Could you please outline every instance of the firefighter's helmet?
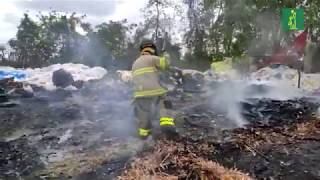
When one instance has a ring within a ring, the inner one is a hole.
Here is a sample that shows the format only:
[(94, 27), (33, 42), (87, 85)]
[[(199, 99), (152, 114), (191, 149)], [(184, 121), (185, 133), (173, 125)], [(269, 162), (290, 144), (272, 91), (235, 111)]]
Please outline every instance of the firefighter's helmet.
[(157, 48), (155, 44), (154, 44), (152, 40), (148, 39), (144, 39), (144, 41), (143, 39), (140, 45), (140, 49), (141, 53), (143, 51), (148, 52), (154, 55), (157, 55)]

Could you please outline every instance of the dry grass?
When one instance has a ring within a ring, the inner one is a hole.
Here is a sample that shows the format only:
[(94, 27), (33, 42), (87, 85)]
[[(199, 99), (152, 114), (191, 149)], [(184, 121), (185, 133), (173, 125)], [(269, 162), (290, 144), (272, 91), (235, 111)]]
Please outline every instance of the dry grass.
[[(122, 174), (119, 180), (132, 180), (136, 179), (147, 180), (167, 180), (186, 179), (213, 180), (217, 179), (228, 180), (242, 180), (253, 179), (246, 174), (234, 169), (229, 169), (222, 166), (215, 162), (206, 159), (206, 157), (210, 157), (215, 148), (205, 143), (193, 143), (165, 141), (162, 140), (158, 142), (152, 151), (147, 153), (144, 153), (142, 157), (135, 159), (130, 168)], [(305, 140), (319, 140), (316, 138), (320, 133), (320, 120), (312, 120), (307, 122), (279, 128), (261, 128), (242, 130), (234, 132), (232, 145), (233, 144), (243, 150), (253, 150), (259, 152), (259, 148), (266, 144), (283, 144), (292, 143)]]
[(277, 128), (263, 128), (247, 129), (242, 131), (238, 131), (234, 132), (232, 139), (234, 139), (234, 143), (240, 147), (244, 147), (246, 150), (248, 145), (253, 148), (258, 148), (266, 144), (282, 144), (295, 143), (299, 141), (308, 140), (306, 139), (319, 140), (320, 142), (320, 139), (314, 138), (320, 134), (320, 120), (309, 120), (311, 121), (295, 124), (290, 126), (286, 126)]
[(180, 143), (169, 141), (160, 141), (155, 147), (153, 151), (144, 154), (143, 157), (137, 159), (132, 163), (131, 168), (124, 172), (122, 176), (118, 180), (133, 180), (137, 179), (146, 180), (167, 180), (188, 179), (211, 180), (217, 179), (226, 180), (248, 180), (252, 178), (247, 175), (236, 170), (228, 169), (212, 161), (208, 160), (202, 157), (209, 155), (205, 153), (210, 153), (208, 145), (204, 143), (195, 145), (187, 145)]

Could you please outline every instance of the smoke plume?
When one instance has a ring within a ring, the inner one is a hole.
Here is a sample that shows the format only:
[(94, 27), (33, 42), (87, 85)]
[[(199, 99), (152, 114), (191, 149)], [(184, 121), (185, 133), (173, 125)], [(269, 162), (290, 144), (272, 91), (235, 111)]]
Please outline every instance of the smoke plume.
[(247, 123), (246, 119), (242, 115), (243, 110), (241, 103), (248, 99), (255, 98), (259, 99), (266, 98), (278, 100), (286, 100), (295, 98), (301, 96), (302, 94), (299, 90), (289, 85), (276, 83), (277, 82), (258, 82), (260, 83), (249, 81), (226, 81), (224, 82), (218, 82), (213, 86), (207, 86), (207, 92), (206, 96), (208, 97), (211, 107), (216, 111), (225, 115), (227, 119), (233, 122), (236, 127), (241, 127)]

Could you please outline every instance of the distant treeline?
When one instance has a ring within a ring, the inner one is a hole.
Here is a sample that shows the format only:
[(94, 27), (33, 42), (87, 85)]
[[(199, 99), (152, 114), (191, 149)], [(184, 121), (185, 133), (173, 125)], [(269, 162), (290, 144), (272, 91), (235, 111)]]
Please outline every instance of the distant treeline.
[[(294, 31), (284, 32), (280, 26), (280, 19), (281, 9), (285, 7), (294, 8), (299, 7), (304, 8), (305, 18), (305, 26), (310, 33), (312, 42), (320, 35), (319, 13), (320, 1), (303, 0), (299, 1), (274, 1), (240, 0), (233, 1), (225, 0), (149, 0), (142, 12), (144, 18), (140, 24), (130, 24), (125, 20), (104, 22), (94, 27), (86, 21), (86, 17), (75, 13), (71, 14), (58, 13), (54, 11), (46, 14), (39, 14), (36, 18), (32, 18), (27, 14), (22, 18), (15, 38), (11, 39), (8, 43), (15, 52), (14, 61), (9, 61), (3, 57), (0, 64), (18, 67), (40, 67), (55, 63), (64, 63), (68, 62), (81, 63), (91, 66), (102, 66), (108, 69), (129, 69), (132, 63), (139, 54), (138, 49), (140, 41), (146, 37), (154, 39), (160, 50), (165, 39), (167, 52), (170, 54), (173, 64), (187, 68), (207, 69), (212, 61), (218, 61), (228, 57), (239, 59), (245, 55), (256, 56), (262, 56), (273, 53), (277, 47), (289, 45), (294, 37)], [(177, 36), (182, 36), (184, 41), (178, 45), (172, 39)], [(174, 9), (173, 13), (167, 13), (168, 8)], [(182, 57), (181, 51), (182, 47), (185, 51)], [(164, 36), (165, 32), (169, 32), (169, 36)], [(178, 35), (173, 33), (179, 31)]]

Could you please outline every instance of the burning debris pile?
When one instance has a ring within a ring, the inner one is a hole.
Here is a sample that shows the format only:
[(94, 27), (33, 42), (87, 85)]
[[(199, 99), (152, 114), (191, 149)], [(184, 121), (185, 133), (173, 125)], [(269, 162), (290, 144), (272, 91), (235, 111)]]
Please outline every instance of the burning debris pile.
[(307, 121), (313, 118), (314, 114), (319, 106), (319, 103), (312, 102), (306, 98), (302, 98), (300, 99), (296, 99), (283, 101), (279, 100), (267, 99), (247, 99), (247, 101), (242, 103), (243, 112), (242, 113), (246, 120), (250, 122), (250, 126), (270, 126), (268, 127), (281, 126), (286, 124), (290, 124)]
[[(268, 128), (274, 128), (277, 126), (282, 126), (304, 122), (308, 121), (315, 118), (319, 103), (312, 101), (307, 98), (296, 98), (298, 99), (286, 100), (260, 99), (248, 99), (245, 101), (239, 103), (239, 105), (243, 118), (247, 121), (244, 127), (249, 128), (263, 127)], [(195, 140), (203, 139), (209, 137), (215, 141), (221, 141), (221, 137), (223, 140), (223, 130), (228, 129), (233, 129), (239, 127), (232, 119), (225, 114), (221, 113), (211, 106), (207, 104), (199, 104), (185, 108), (181, 111), (177, 119), (177, 123), (184, 127), (180, 131), (186, 131), (184, 135)]]

